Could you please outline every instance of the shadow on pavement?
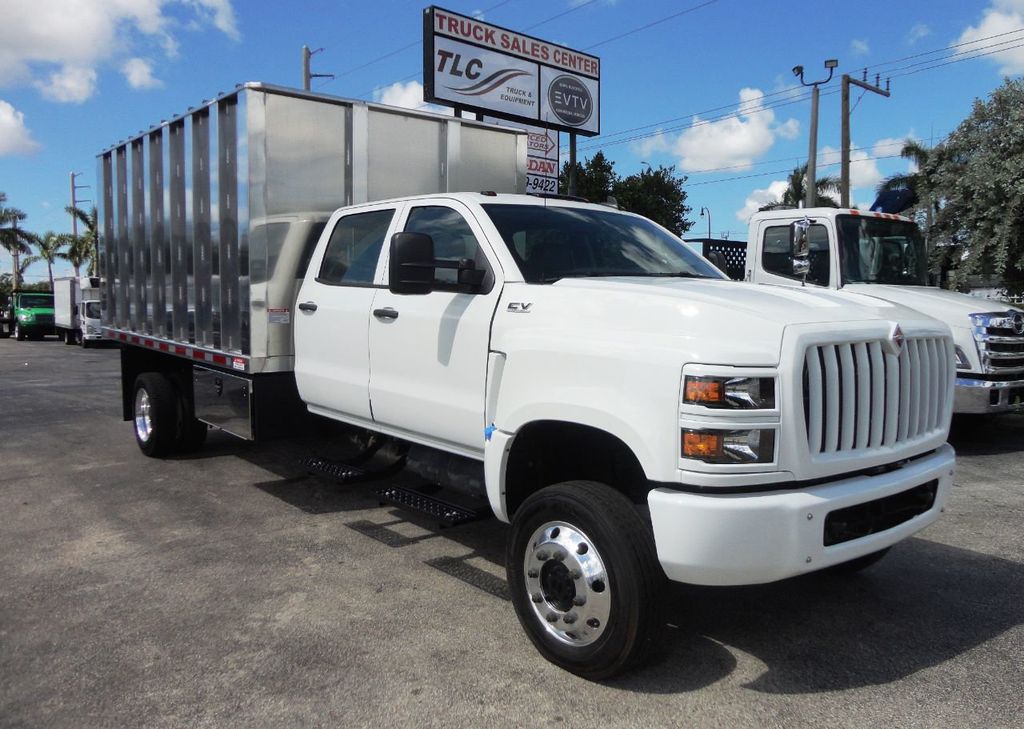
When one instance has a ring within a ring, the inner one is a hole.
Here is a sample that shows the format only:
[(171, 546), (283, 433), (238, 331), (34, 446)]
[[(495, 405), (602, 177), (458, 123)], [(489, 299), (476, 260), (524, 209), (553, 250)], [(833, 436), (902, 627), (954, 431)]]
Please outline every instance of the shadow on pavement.
[(1024, 415), (1015, 415), (994, 416), (960, 415), (953, 417), (949, 438), (949, 442), (960, 455), (993, 455), (1014, 452), (1024, 452)]

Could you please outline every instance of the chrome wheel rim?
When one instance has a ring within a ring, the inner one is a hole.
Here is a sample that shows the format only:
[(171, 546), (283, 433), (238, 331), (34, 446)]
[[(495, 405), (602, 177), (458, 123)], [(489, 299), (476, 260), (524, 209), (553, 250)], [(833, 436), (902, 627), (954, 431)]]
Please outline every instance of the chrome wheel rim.
[(611, 606), (611, 587), (605, 565), (600, 554), (589, 537), (579, 529), (565, 522), (554, 521), (543, 524), (534, 531), (528, 543), (524, 560), (524, 579), (532, 610), (549, 635), (562, 643), (573, 646), (586, 646), (599, 639), (607, 627)]
[(148, 393), (143, 387), (137, 391), (135, 399), (134, 420), (136, 434), (139, 440), (144, 443), (149, 441), (153, 430), (151, 414), (151, 405)]

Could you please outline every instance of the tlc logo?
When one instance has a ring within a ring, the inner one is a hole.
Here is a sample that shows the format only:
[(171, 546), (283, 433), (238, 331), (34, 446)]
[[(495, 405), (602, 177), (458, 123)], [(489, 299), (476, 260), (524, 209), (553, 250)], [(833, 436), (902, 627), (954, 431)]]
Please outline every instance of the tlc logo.
[(439, 61), (437, 71), (445, 74), (447, 66), (449, 75), (457, 77), (463, 77), (474, 80), (480, 77), (483, 66), (483, 62), (476, 58), (470, 58), (463, 67), (463, 59), (461, 55), (447, 50), (438, 49), (437, 53)]

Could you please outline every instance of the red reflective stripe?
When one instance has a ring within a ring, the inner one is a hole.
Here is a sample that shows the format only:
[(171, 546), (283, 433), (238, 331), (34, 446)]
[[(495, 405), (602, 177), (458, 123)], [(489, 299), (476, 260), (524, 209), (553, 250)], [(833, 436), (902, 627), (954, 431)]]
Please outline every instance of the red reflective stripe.
[(179, 346), (174, 346), (174, 354), (182, 356), (187, 356), (187, 348)]
[(131, 339), (131, 343), (135, 344), (139, 344), (140, 342), (140, 338), (136, 336), (132, 336)]
[(164, 352), (170, 351), (169, 350), (169, 345), (165, 342), (160, 342), (159, 345), (159, 349)]
[(220, 355), (213, 355), (212, 358), (213, 362), (218, 364), (225, 365), (227, 364), (227, 357)]

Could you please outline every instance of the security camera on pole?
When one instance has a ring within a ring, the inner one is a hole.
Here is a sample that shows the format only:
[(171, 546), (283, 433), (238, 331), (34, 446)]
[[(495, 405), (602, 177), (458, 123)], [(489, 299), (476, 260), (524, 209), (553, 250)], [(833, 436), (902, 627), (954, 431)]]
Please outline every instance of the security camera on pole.
[(799, 78), (802, 86), (812, 86), (812, 104), (810, 126), (808, 159), (806, 177), (805, 207), (813, 207), (817, 204), (816, 193), (816, 173), (817, 139), (819, 92), (819, 85), (826, 84), (832, 79), (835, 69), (838, 65), (838, 59), (829, 59), (824, 62), (824, 66), (829, 72), (827, 79), (807, 83), (804, 79), (804, 68), (801, 64), (792, 68), (793, 74)]

